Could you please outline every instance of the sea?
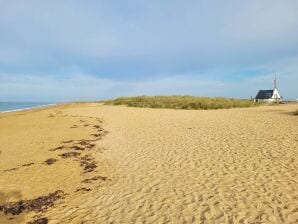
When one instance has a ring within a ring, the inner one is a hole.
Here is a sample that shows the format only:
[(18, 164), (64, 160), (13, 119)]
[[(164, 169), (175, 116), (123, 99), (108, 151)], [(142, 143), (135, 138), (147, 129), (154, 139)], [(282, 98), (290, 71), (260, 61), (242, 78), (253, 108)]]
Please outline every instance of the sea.
[(0, 112), (8, 112), (24, 110), (29, 109), (45, 106), (50, 105), (54, 105), (54, 103), (44, 102), (0, 102)]

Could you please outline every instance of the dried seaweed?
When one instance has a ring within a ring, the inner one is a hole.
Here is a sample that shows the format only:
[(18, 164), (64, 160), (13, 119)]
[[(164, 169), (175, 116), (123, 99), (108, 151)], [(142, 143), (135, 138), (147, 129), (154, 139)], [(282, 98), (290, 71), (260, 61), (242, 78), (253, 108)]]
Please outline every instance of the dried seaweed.
[(91, 189), (90, 188), (86, 188), (82, 187), (84, 188), (80, 188), (75, 191), (75, 192), (84, 191), (91, 191)]
[(13, 168), (4, 170), (2, 171), (7, 172), (14, 171), (20, 169), (17, 167)]
[(45, 161), (44, 162), (45, 164), (50, 165), (54, 164), (57, 160), (58, 159), (50, 158)]
[(58, 155), (61, 157), (64, 158), (76, 157), (80, 155), (82, 153), (76, 152), (68, 152), (64, 153)]
[(59, 190), (46, 196), (42, 196), (35, 199), (29, 200), (23, 200), (15, 202), (11, 202), (3, 205), (0, 205), (0, 211), (2, 211), (6, 214), (17, 215), (21, 214), (20, 213), (33, 211), (38, 212), (44, 211), (49, 208), (53, 206), (55, 201), (61, 198), (63, 198), (63, 191)]
[(69, 143), (73, 142), (73, 140), (70, 140), (66, 141), (62, 141), (62, 143)]
[(80, 158), (80, 166), (83, 167), (84, 171), (86, 172), (90, 172), (94, 171), (97, 167), (96, 162), (93, 160), (94, 159), (89, 156), (91, 155), (86, 155)]
[(26, 167), (33, 165), (35, 163), (27, 163), (29, 164), (24, 164), (21, 166)]
[(48, 150), (50, 151), (54, 151), (61, 150), (67, 148), (64, 146), (58, 146), (58, 147)]
[(41, 218), (28, 222), (28, 224), (48, 224), (48, 219), (46, 217), (42, 217), (44, 218)]
[(96, 176), (91, 178), (85, 179), (82, 181), (80, 182), (85, 183), (91, 183), (92, 181), (101, 180), (105, 181), (108, 180), (108, 177), (98, 176)]

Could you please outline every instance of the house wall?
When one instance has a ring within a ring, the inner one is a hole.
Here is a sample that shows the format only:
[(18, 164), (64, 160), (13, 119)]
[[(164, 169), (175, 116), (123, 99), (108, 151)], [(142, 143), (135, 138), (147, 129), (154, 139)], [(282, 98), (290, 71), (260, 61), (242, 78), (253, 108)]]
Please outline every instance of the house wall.
[(272, 98), (271, 99), (267, 99), (267, 102), (280, 102), (282, 100), (277, 98), (276, 99)]
[(277, 89), (274, 89), (273, 92), (272, 99), (281, 99), (281, 97)]

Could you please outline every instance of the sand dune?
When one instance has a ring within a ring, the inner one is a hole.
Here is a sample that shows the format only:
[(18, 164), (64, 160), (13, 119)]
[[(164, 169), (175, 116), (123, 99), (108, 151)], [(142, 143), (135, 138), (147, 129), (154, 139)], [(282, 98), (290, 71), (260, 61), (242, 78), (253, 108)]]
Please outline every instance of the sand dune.
[[(74, 104), (33, 111), (0, 115), (0, 152), (0, 190), (2, 194), (0, 204), (18, 200), (15, 195), (23, 199), (33, 199), (60, 190), (65, 194), (42, 212), (26, 211), (17, 216), (8, 216), (1, 213), (0, 218), (8, 223), (24, 223), (46, 217), (50, 223), (298, 223), (297, 162), (298, 118), (288, 113), (297, 109), (297, 105), (264, 106), (256, 108), (206, 111), (130, 108), (122, 106), (104, 106), (97, 104)], [(92, 159), (97, 167), (86, 173), (80, 160), (87, 155)], [(72, 151), (81, 152), (79, 156), (63, 158), (61, 154)], [(80, 145), (77, 140), (91, 140), (94, 145), (89, 151), (86, 144)], [(50, 165), (43, 163), (50, 158), (58, 160)], [(84, 150), (74, 150), (73, 146), (82, 146)], [(50, 151), (62, 145), (62, 149)]]

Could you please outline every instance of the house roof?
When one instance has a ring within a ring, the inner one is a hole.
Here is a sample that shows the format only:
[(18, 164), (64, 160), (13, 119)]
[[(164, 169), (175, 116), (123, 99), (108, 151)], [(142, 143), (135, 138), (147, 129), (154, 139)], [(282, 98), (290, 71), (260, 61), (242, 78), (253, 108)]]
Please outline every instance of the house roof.
[(256, 96), (255, 98), (258, 99), (268, 99), (272, 98), (273, 94), (273, 90), (260, 90)]

